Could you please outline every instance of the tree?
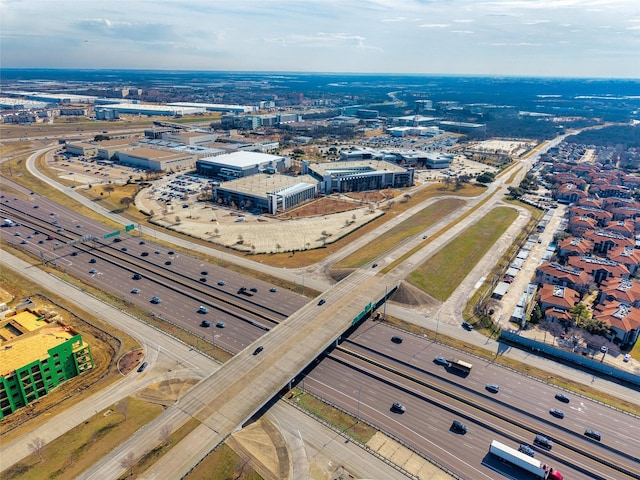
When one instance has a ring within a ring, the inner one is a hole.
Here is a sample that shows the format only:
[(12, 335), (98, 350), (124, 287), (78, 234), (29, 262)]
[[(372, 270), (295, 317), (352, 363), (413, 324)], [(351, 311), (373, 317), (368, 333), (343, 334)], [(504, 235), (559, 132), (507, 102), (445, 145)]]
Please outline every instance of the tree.
[(44, 439), (40, 437), (35, 437), (28, 445), (31, 452), (38, 457), (40, 463), (43, 461), (43, 453), (46, 443)]
[(539, 324), (543, 317), (543, 313), (538, 303), (536, 303), (530, 314), (529, 322), (533, 324)]
[(136, 456), (133, 452), (129, 452), (121, 459), (120, 464), (122, 467), (129, 471), (128, 476), (134, 475), (133, 474), (133, 470), (138, 461), (137, 457)]
[(586, 305), (582, 304), (583, 303), (579, 303), (572, 307), (569, 311), (573, 318), (575, 325), (581, 327), (587, 322), (591, 319), (591, 313)]
[(115, 187), (112, 186), (114, 185), (107, 185), (102, 189), (108, 193), (108, 196), (110, 196), (111, 192), (115, 191)]
[(160, 439), (162, 443), (166, 446), (168, 446), (170, 442), (170, 438), (172, 433), (172, 430), (170, 425), (165, 425), (161, 428), (160, 433)]
[(131, 197), (124, 197), (120, 200), (120, 204), (124, 205), (127, 209), (134, 201), (135, 200)]
[(129, 401), (126, 399), (119, 401), (116, 407), (116, 411), (121, 414), (124, 418), (123, 422), (127, 420), (127, 418), (129, 405)]
[(477, 181), (481, 183), (486, 184), (493, 182), (495, 178), (495, 175), (489, 172), (483, 172), (483, 173), (479, 175), (476, 179)]
[(508, 187), (508, 193), (509, 191), (508, 197), (513, 200), (521, 198), (523, 196), (524, 192), (521, 188), (517, 187), (513, 187), (512, 186)]

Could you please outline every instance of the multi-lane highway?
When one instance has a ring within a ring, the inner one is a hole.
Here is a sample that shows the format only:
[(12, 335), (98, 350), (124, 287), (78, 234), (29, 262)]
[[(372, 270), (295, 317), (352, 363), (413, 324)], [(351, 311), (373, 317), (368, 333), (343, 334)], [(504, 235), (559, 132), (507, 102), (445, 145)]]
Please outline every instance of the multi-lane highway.
[[(316, 347), (324, 342), (325, 347), (330, 342), (331, 338), (339, 334), (340, 329), (346, 328), (344, 323), (340, 323), (340, 319), (336, 319), (324, 318), (334, 314), (336, 317), (341, 316), (343, 321), (351, 315), (355, 317), (359, 312), (357, 307), (367, 303), (367, 301), (374, 301), (381, 297), (387, 290), (393, 288), (398, 277), (390, 276), (387, 280), (383, 280), (383, 277), (378, 276), (377, 279), (372, 279), (376, 272), (368, 271), (363, 271), (355, 275), (350, 281), (342, 282), (334, 289), (326, 295), (327, 305), (323, 309), (319, 311), (323, 318), (322, 322), (315, 322), (316, 324), (323, 325), (327, 331), (318, 332), (323, 339), (318, 342), (312, 342), (315, 347), (311, 347), (316, 354), (320, 352)], [(264, 347), (264, 352), (259, 354), (261, 363), (261, 368), (265, 368), (264, 365), (269, 365), (277, 374), (281, 374), (286, 371), (295, 372), (304, 367), (304, 363), (294, 362), (297, 366), (291, 370), (291, 365), (285, 367), (287, 362), (282, 363), (281, 358), (276, 358), (279, 351), (281, 356), (284, 351), (287, 355), (296, 356), (297, 351), (300, 355), (301, 359), (313, 357), (308, 352), (304, 352), (304, 347), (309, 347), (309, 338), (299, 337), (300, 333), (299, 327), (303, 324), (311, 325), (313, 319), (318, 316), (313, 314), (318, 312), (318, 305), (314, 304), (309, 304), (291, 318), (285, 322), (279, 327), (273, 329), (273, 335), (270, 335), (269, 338), (260, 341)], [(203, 386), (197, 392), (194, 388), (193, 396), (188, 397), (192, 399), (180, 408), (187, 408), (186, 412), (190, 415), (196, 415), (204, 421), (211, 429), (213, 425), (219, 425), (223, 428), (219, 430), (214, 430), (216, 435), (222, 432), (237, 415), (225, 408), (223, 416), (227, 421), (220, 423), (220, 418), (216, 419), (216, 415), (221, 413), (226, 404), (222, 402), (222, 397), (216, 393), (215, 397), (207, 387)], [(233, 360), (235, 366), (240, 361), (239, 365), (244, 365), (245, 371), (239, 366), (236, 368), (229, 367), (231, 373), (223, 375), (220, 379), (220, 386), (226, 383), (231, 389), (224, 397), (226, 401), (231, 401), (234, 405), (239, 407), (242, 401), (234, 402), (230, 398), (239, 399), (233, 395), (241, 393), (244, 388), (246, 388), (248, 382), (249, 388), (251, 385), (251, 378), (256, 378), (257, 373), (254, 367), (256, 355), (251, 355), (251, 350), (242, 353), (239, 357), (243, 360)], [(389, 417), (387, 410), (395, 397), (399, 395), (408, 394), (408, 390), (415, 388), (414, 382), (404, 377), (398, 377), (396, 372), (393, 378), (404, 378), (403, 383), (393, 387), (396, 390), (392, 390), (385, 396), (379, 396), (387, 404), (376, 411), (380, 418)], [(467, 419), (479, 428), (486, 428), (484, 425), (490, 424), (488, 420), (495, 419), (496, 415), (491, 413), (483, 412), (482, 415), (489, 415), (485, 418), (475, 419), (475, 413), (466, 411), (466, 408), (470, 406), (468, 402), (461, 402), (453, 398), (455, 401), (455, 408), (449, 406), (449, 412), (458, 414)], [(536, 391), (536, 387), (521, 385), (520, 382), (528, 383), (532, 381), (521, 378), (514, 379), (510, 389), (503, 386), (498, 396), (501, 400), (496, 403), (495, 410), (504, 409), (511, 415), (511, 408), (506, 408), (505, 401), (510, 401), (516, 390), (516, 385), (526, 392), (527, 388), (532, 391)], [(177, 305), (182, 308), (166, 311), (167, 319), (171, 318), (174, 315), (178, 317), (181, 315), (189, 318), (192, 323), (194, 316), (198, 320), (198, 315), (194, 315), (189, 313), (185, 316), (185, 308), (183, 307), (185, 300), (184, 296), (188, 298), (190, 294), (187, 292), (177, 292), (183, 297), (172, 297), (171, 305)], [(111, 270), (103, 272), (103, 275), (95, 274), (93, 278), (98, 278), (97, 282), (102, 281), (101, 276), (107, 276), (111, 279), (117, 279), (114, 281), (108, 282), (101, 286), (106, 289), (113, 288), (117, 285), (122, 289), (122, 281), (119, 276), (123, 268), (121, 265)], [(194, 272), (196, 277), (202, 273), (197, 270), (202, 267), (198, 264), (194, 270), (193, 266), (188, 269), (181, 272), (178, 265), (174, 267), (173, 263), (178, 263), (174, 256), (169, 260), (172, 261), (171, 269), (176, 268), (176, 273), (189, 277), (190, 286), (193, 283), (195, 291), (202, 286), (197, 287), (199, 280), (195, 278), (191, 278)], [(128, 450), (123, 449), (116, 452), (114, 452), (112, 456), (94, 467), (97, 468), (109, 465), (115, 475), (118, 468), (117, 463), (118, 455)], [(339, 355), (344, 355), (344, 352), (337, 352), (335, 357), (330, 359), (330, 362), (324, 362), (320, 365), (341, 365), (343, 369), (340, 373), (336, 374), (345, 378), (352, 373), (345, 373), (344, 369), (347, 368), (344, 361), (339, 362), (335, 359)], [(543, 410), (539, 406), (527, 414), (527, 418), (536, 418), (536, 421), (542, 421), (543, 426), (549, 426), (549, 420), (543, 420)], [(410, 419), (409, 412), (413, 411), (418, 412), (423, 408), (420, 404), (414, 404), (416, 395), (411, 395), (407, 402), (407, 415), (402, 418)], [(509, 431), (510, 427), (507, 425), (513, 425), (513, 422), (507, 421), (505, 427), (500, 430), (500, 435), (506, 435), (505, 443), (509, 439), (517, 438), (516, 433), (521, 434), (522, 427), (516, 427), (520, 429), (515, 433)], [(165, 258), (162, 249), (160, 254), (150, 253), (148, 257), (153, 257), (149, 261), (156, 267), (162, 268), (162, 260), (155, 260), (156, 258), (161, 259)], [(99, 249), (101, 253), (108, 249), (113, 249), (117, 256), (121, 256), (121, 248), (125, 245), (113, 244), (107, 244)], [(136, 250), (140, 247), (147, 248), (147, 245), (140, 246), (133, 243), (128, 247), (133, 249), (128, 258), (133, 259), (138, 263), (138, 254), (143, 253)], [(356, 414), (361, 415), (360, 410), (362, 407), (362, 402), (366, 395), (364, 386), (358, 392), (358, 401), (356, 407)], [(421, 351), (412, 352), (412, 360), (417, 362), (420, 361), (421, 353), (425, 353), (429, 350), (421, 344)], [(561, 457), (557, 458), (551, 457), (549, 461), (552, 465), (555, 460), (562, 464), (577, 463), (573, 456), (570, 460), (565, 460)], [(202, 431), (197, 432), (201, 437), (210, 439), (202, 443), (203, 449), (210, 444), (211, 438), (211, 432), (207, 433)], [(254, 389), (259, 390), (258, 396), (263, 396), (267, 394), (268, 390), (268, 385), (255, 385)], [(349, 395), (348, 388), (353, 388), (354, 382), (348, 382), (346, 393), (341, 391), (341, 393), (352, 400), (356, 397), (353, 394)], [(402, 349), (396, 345), (392, 346), (395, 353), (392, 357), (403, 351), (404, 347), (409, 345), (409, 341), (406, 339)], [(380, 425), (391, 433), (393, 433), (392, 428), (396, 422), (386, 424), (382, 419)], [(463, 383), (475, 378), (478, 370), (476, 367), (472, 374), (459, 383)], [(235, 347), (245, 346), (255, 339), (250, 336), (246, 336), (244, 342)], [(375, 385), (378, 380), (372, 379), (371, 375), (366, 375), (367, 384)], [(194, 314), (198, 306), (204, 301), (202, 298), (197, 298), (197, 301), (193, 304)], [(437, 433), (433, 433), (440, 438), (443, 430), (439, 427), (446, 427), (447, 420), (444, 425), (437, 426)], [(284, 376), (272, 379), (271, 385), (277, 385), (278, 380), (282, 384)], [(106, 257), (101, 257), (94, 265), (104, 263), (110, 263)], [(262, 303), (270, 303), (274, 297), (267, 296), (261, 299)], [(377, 345), (383, 353), (388, 346), (387, 340), (383, 344)], [(450, 394), (447, 398), (441, 401), (442, 405), (447, 405), (447, 402), (452, 403), (452, 398)], [(153, 308), (165, 308), (167, 302), (163, 296), (160, 305)], [(184, 457), (188, 462), (192, 458), (196, 458), (196, 454), (202, 453), (198, 451), (190, 455)], [(298, 327), (296, 328), (286, 328), (291, 337), (277, 333), (282, 333), (284, 327)], [(475, 463), (471, 467), (470, 472), (477, 472), (479, 467)], [(71, 224), (80, 221), (86, 223), (86, 220), (73, 217)], [(466, 458), (465, 454), (467, 450), (463, 449), (459, 453), (461, 458)], [(97, 470), (93, 469), (86, 473), (88, 477), (92, 476)], [(354, 369), (349, 367), (347, 371), (361, 372), (362, 368), (358, 369)], [(258, 287), (259, 293), (266, 292), (266, 289), (262, 286)], [(292, 343), (293, 339), (297, 339), (302, 345), (302, 351), (299, 344)], [(64, 230), (73, 230), (73, 225), (67, 225)], [(444, 418), (441, 414), (431, 414), (439, 419)], [(234, 287), (242, 285), (247, 280), (241, 280)], [(568, 455), (575, 455), (576, 451), (569, 449)], [(142, 264), (137, 263), (135, 269), (139, 269), (143, 268)], [(609, 478), (605, 474), (613, 472), (604, 472), (602, 478)], [(437, 401), (427, 402), (433, 405), (438, 403)], [(308, 336), (313, 333), (309, 331), (304, 333)], [(390, 382), (381, 382), (388, 387)], [(123, 242), (118, 243), (125, 244), (130, 241), (128, 239)], [(163, 282), (156, 280), (154, 284), (160, 284)], [(433, 394), (434, 389), (430, 389), (428, 393)], [(78, 256), (90, 253), (86, 251), (79, 255)], [(236, 375), (238, 378), (229, 377), (229, 375)], [(462, 396), (458, 393), (454, 393), (453, 396)], [(562, 438), (557, 435), (551, 435), (555, 438)], [(247, 335), (249, 332), (244, 332), (240, 335)], [(205, 392), (212, 395), (207, 398)], [(570, 415), (568, 413), (565, 420), (568, 420)], [(405, 428), (411, 427), (410, 423), (404, 427)], [(247, 407), (250, 409), (244, 412), (250, 412), (252, 407)], [(436, 455), (439, 451), (437, 448), (434, 452)], [(477, 390), (479, 385), (472, 386)], [(494, 403), (496, 398), (490, 397)], [(168, 289), (175, 292), (176, 288)], [(407, 441), (408, 444), (412, 445), (412, 441)], [(211, 282), (204, 282), (209, 286)], [(269, 294), (274, 293), (281, 293), (279, 292), (269, 292)], [(316, 371), (322, 370), (319, 366)], [(577, 428), (576, 425), (572, 425), (572, 428)], [(345, 301), (349, 295), (348, 299), (353, 301)], [(254, 342), (252, 348), (258, 343)], [(479, 446), (474, 446), (480, 451)], [(468, 394), (468, 390), (462, 390)], [(420, 445), (417, 441), (414, 445)], [(224, 273), (220, 272), (217, 274), (221, 275)], [(92, 253), (96, 254), (99, 253), (95, 251)], [(321, 328), (316, 325), (314, 328)], [(611, 478), (618, 478), (613, 475)], [(438, 395), (443, 395), (439, 391)], [(162, 420), (166, 423), (166, 418)], [(499, 420), (504, 422), (504, 418)], [(421, 399), (422, 403), (426, 400)], [(494, 410), (492, 407), (488, 410)], [(364, 415), (364, 409), (361, 414)], [(372, 422), (378, 424), (375, 420)], [(525, 428), (524, 431), (530, 431)], [(459, 446), (460, 442), (455, 444)], [(559, 450), (554, 448), (555, 452)], [(156, 468), (162, 468), (160, 465)], [(392, 415), (390, 418), (395, 419)], [(580, 455), (578, 458), (583, 459)], [(208, 272), (210, 276), (212, 272)], [(126, 288), (130, 288), (128, 284)], [(134, 297), (138, 299), (142, 297)], [(429, 380), (433, 380), (432, 376)], [(266, 391), (263, 387), (267, 387)], [(329, 393), (325, 394), (329, 397)], [(468, 438), (472, 438), (471, 434)], [(268, 288), (268, 285), (263, 286)], [(397, 359), (402, 361), (402, 358)], [(433, 368), (433, 365), (428, 366)], [(307, 380), (308, 384), (311, 381)], [(363, 385), (362, 380), (360, 385)], [(123, 269), (126, 271), (126, 267)], [(331, 325), (329, 328), (329, 322)]]
[[(400, 332), (381, 323), (366, 322), (346, 341), (310, 372), (304, 379), (304, 388), (390, 433), (414, 449), (436, 459), (464, 478), (503, 478), (483, 465), (488, 448), (488, 439), (494, 438), (516, 447), (521, 443), (531, 444), (536, 434), (544, 434), (556, 443), (551, 453), (536, 447), (536, 455), (572, 478), (636, 478), (640, 473), (640, 440), (634, 433), (640, 426), (640, 419), (526, 377), (491, 362), (459, 353), (422, 337), (404, 334), (401, 345), (390, 340)], [(452, 358), (452, 354), (474, 364), (471, 374), (465, 377), (433, 361), (436, 356)], [(467, 424), (468, 432), (463, 438), (449, 430), (454, 419)], [(587, 427), (602, 433), (602, 442), (597, 442), (582, 435)], [(549, 415), (550, 408), (561, 408), (567, 415), (561, 420)], [(403, 415), (390, 408), (395, 401), (407, 407)], [(566, 405), (555, 398), (555, 393), (566, 393), (570, 400)], [(499, 384), (498, 393), (488, 392), (486, 384)]]

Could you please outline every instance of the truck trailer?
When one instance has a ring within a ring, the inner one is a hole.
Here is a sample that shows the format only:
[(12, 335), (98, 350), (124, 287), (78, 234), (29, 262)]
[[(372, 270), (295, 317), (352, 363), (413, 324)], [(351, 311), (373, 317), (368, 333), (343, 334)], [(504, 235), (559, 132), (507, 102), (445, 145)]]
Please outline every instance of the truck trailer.
[(490, 446), (490, 452), (502, 460), (529, 472), (542, 479), (555, 480), (564, 480), (561, 473), (538, 460), (516, 450), (493, 439)]

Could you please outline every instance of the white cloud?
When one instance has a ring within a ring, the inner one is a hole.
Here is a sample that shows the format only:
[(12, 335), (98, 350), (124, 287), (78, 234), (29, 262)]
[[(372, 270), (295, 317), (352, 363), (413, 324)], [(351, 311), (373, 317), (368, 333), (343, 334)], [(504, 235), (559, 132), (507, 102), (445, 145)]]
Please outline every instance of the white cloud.
[[(104, 67), (235, 69), (416, 72), (439, 73), (462, 71), (475, 74), (491, 65), (501, 74), (571, 75), (577, 72), (637, 77), (637, 53), (640, 49), (640, 17), (636, 0), (423, 0), (243, 0), (234, 2), (203, 0), (176, 1), (148, 0), (98, 2), (71, 0), (0, 0), (0, 41), (2, 45), (1, 67), (99, 68)], [(509, 64), (495, 60), (497, 46), (509, 47), (516, 54), (528, 55), (526, 63)], [(427, 62), (415, 62), (416, 58), (424, 55), (424, 40), (437, 41), (439, 48), (429, 50)], [(621, 53), (614, 57), (607, 57), (602, 46)], [(558, 48), (564, 41), (570, 43), (571, 49)]]
[(436, 29), (441, 28), (445, 28), (450, 26), (450, 24), (422, 24), (417, 26), (420, 28), (432, 28)]

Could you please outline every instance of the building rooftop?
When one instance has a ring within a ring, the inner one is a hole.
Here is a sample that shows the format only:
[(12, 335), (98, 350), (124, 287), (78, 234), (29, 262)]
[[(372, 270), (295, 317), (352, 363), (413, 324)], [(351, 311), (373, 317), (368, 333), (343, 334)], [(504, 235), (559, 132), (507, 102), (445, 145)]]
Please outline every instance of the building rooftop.
[(0, 375), (5, 376), (37, 359), (42, 359), (46, 358), (49, 350), (67, 341), (78, 333), (71, 328), (55, 321), (51, 322), (31, 311), (26, 310), (7, 317), (0, 323)]
[(282, 156), (267, 154), (258, 152), (242, 151), (238, 151), (232, 153), (210, 157), (203, 158), (198, 161), (203, 162), (209, 162), (215, 164), (232, 166), (242, 168), (249, 167), (272, 161), (278, 162), (283, 158)]
[(318, 181), (309, 175), (291, 176), (276, 174), (260, 174), (221, 183), (220, 188), (234, 190), (246, 194), (257, 196), (266, 197), (268, 193), (281, 192), (288, 189), (297, 188), (299, 184), (310, 185), (317, 185)]
[(321, 175), (347, 173), (351, 174), (359, 172), (377, 172), (384, 171), (397, 172), (397, 173), (406, 171), (406, 168), (397, 165), (383, 160), (362, 160), (360, 161), (345, 161), (321, 163), (310, 163), (309, 168)]

